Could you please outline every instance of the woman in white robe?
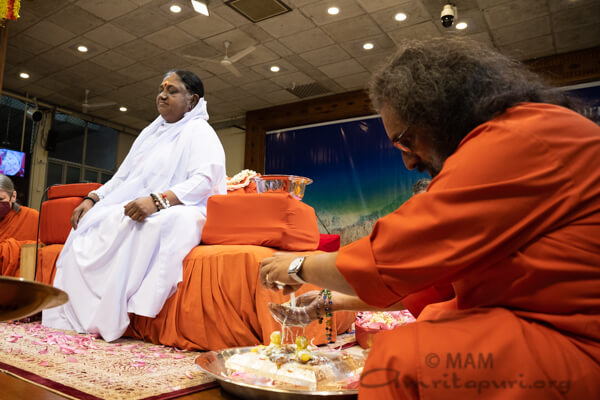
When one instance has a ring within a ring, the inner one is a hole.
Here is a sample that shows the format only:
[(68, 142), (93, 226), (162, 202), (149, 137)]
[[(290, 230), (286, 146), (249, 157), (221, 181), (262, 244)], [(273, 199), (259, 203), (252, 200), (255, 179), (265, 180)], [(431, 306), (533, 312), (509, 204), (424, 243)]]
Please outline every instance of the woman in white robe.
[[(182, 279), (182, 261), (191, 249), (200, 243), (202, 229), (205, 222), (207, 200), (212, 194), (226, 194), (225, 154), (217, 135), (207, 122), (208, 118), (201, 80), (191, 72), (175, 70), (168, 73), (160, 86), (156, 102), (160, 114), (137, 138), (127, 156), (112, 179), (97, 190), (90, 193), (73, 213), (72, 221), (73, 227), (58, 260), (54, 285), (66, 291), (70, 301), (63, 306), (43, 311), (43, 324), (50, 327), (100, 334), (107, 342), (121, 337), (129, 323), (129, 313), (150, 317), (156, 316)], [(159, 197), (159, 201), (154, 200), (151, 193)]]

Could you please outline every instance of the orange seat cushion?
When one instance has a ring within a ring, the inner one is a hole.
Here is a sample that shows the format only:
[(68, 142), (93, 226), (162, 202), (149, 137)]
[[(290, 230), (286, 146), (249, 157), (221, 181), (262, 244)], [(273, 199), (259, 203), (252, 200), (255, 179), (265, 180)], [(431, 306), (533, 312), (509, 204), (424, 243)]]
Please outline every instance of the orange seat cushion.
[(102, 185), (98, 183), (76, 183), (72, 184), (56, 185), (50, 187), (48, 190), (47, 197), (49, 200), (58, 198), (73, 197), (82, 197), (87, 196), (88, 193), (100, 187)]
[(233, 195), (213, 195), (208, 199), (207, 210), (207, 220), (202, 233), (202, 244), (215, 244), (256, 245), (294, 251), (310, 251), (318, 248), (320, 238), (315, 211), (312, 207), (284, 193), (248, 194), (241, 196)]
[(71, 228), (70, 220), (74, 209), (81, 203), (83, 197), (87, 195), (91, 191), (98, 188), (102, 185), (98, 183), (74, 183), (76, 184), (55, 185), (49, 188), (47, 194), (48, 200), (43, 203), (41, 207), (40, 217), (39, 238), (40, 242), (46, 244), (64, 244), (67, 238)]
[(71, 218), (73, 211), (82, 201), (82, 197), (69, 197), (50, 200), (43, 203), (41, 209), (41, 213), (42, 217), (40, 223), (40, 242), (46, 244), (64, 244), (71, 229)]

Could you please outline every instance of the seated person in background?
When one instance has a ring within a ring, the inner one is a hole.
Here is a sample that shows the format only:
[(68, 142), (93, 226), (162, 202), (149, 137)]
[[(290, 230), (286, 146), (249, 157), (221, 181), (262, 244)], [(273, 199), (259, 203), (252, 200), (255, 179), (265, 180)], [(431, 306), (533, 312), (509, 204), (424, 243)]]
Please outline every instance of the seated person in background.
[(11, 238), (19, 241), (28, 240), (36, 240), (39, 214), (37, 210), (27, 207), (19, 205), (16, 200), (17, 196), (12, 180), (4, 174), (0, 174), (0, 241)]
[(401, 152), (407, 169), (427, 170), (433, 178), (425, 194), (418, 195), (376, 222), (371, 234), (332, 253), (308, 255), (301, 264), (293, 255), (283, 254), (264, 259), (259, 274), (264, 286), (276, 291), (280, 281), (288, 292), (297, 289), (300, 280), (358, 297), (374, 307), (386, 308), (429, 286), (452, 283), (456, 296), (450, 301), (428, 305), (415, 322), (375, 336), (359, 385), (359, 399), (600, 399), (600, 147), (600, 127), (573, 110), (570, 99), (560, 89), (549, 87), (522, 65), (477, 42), (453, 38), (401, 41), (397, 52), (374, 77), (371, 86), (372, 104), (380, 112), (388, 137)]
[(207, 122), (208, 118), (202, 82), (196, 75), (187, 71), (173, 70), (168, 72), (159, 87), (156, 102), (159, 116), (141, 132), (122, 164), (111, 180), (95, 191), (91, 192), (73, 212), (72, 221), (73, 228), (58, 259), (54, 285), (66, 291), (70, 299), (66, 305), (43, 312), (43, 324), (51, 327), (99, 334), (107, 341), (115, 340), (123, 334), (129, 323), (129, 313), (152, 318), (158, 314), (167, 298), (175, 292), (177, 284), (182, 280), (182, 261), (191, 249), (200, 243), (202, 229), (206, 219), (207, 200), (212, 194), (226, 194), (225, 154), (217, 135)]

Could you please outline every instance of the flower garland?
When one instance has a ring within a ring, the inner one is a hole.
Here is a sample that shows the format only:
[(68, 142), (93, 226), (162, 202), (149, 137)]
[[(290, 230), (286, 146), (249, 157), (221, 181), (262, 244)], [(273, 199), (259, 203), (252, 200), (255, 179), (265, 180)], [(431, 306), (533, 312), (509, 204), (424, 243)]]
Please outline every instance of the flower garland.
[(0, 0), (0, 19), (4, 22), (7, 20), (11, 20), (16, 21), (20, 17), (19, 13), (20, 9), (20, 0)]

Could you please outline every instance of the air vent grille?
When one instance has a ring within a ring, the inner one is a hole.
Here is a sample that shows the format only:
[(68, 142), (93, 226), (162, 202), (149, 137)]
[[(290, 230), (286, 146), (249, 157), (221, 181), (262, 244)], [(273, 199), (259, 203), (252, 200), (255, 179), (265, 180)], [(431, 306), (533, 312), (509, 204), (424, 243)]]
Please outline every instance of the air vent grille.
[(251, 21), (256, 23), (288, 12), (292, 9), (279, 0), (228, 0), (224, 3)]
[(296, 96), (300, 98), (305, 98), (323, 95), (331, 93), (327, 88), (316, 82), (295, 86), (286, 90)]

